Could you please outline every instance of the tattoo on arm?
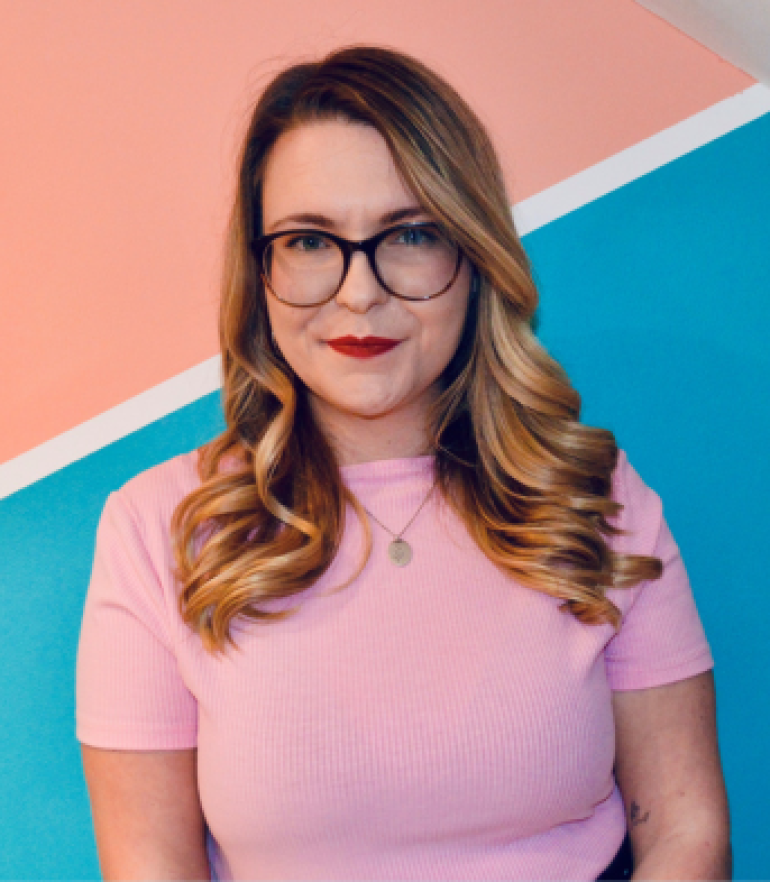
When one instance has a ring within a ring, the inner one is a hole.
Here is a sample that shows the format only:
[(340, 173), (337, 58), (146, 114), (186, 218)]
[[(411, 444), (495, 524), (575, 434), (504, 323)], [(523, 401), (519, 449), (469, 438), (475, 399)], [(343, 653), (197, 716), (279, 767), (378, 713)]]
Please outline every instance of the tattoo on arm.
[(633, 828), (647, 821), (651, 815), (649, 810), (642, 816), (640, 806), (634, 801), (632, 801), (629, 812), (629, 827)]

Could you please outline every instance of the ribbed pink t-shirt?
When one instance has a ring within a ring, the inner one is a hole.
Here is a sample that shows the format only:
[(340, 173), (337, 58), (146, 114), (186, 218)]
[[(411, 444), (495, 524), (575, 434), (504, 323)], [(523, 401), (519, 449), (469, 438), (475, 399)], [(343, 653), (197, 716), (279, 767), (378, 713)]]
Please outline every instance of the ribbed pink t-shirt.
[[(360, 559), (362, 529), (354, 516), (349, 516), (340, 550), (329, 571), (297, 601), (271, 604), (298, 606), (298, 614), (274, 625), (236, 624), (239, 649), (218, 660), (207, 653), (178, 615), (168, 527), (176, 503), (197, 485), (196, 453), (183, 455), (137, 476), (109, 497), (102, 516), (82, 627), (77, 673), (77, 737), (87, 745), (122, 750), (198, 749), (199, 786), (214, 878), (266, 880), (594, 880), (612, 859), (625, 834), (624, 807), (613, 777), (614, 737), (611, 691), (646, 688), (687, 678), (712, 668), (713, 662), (679, 552), (662, 516), (661, 501), (621, 455), (613, 479), (613, 497), (625, 506), (615, 522), (630, 534), (612, 541), (617, 550), (658, 555), (664, 562), (663, 578), (609, 594), (624, 614), (622, 628), (584, 625), (558, 608), (560, 601), (522, 586), (488, 561), (436, 493), (405, 535), (415, 551), (411, 564), (398, 569), (385, 556), (391, 536), (373, 522), (374, 550), (362, 574), (339, 594), (325, 593), (350, 576)], [(345, 466), (342, 477), (366, 507), (395, 532), (411, 518), (433, 482), (433, 459), (423, 457)]]

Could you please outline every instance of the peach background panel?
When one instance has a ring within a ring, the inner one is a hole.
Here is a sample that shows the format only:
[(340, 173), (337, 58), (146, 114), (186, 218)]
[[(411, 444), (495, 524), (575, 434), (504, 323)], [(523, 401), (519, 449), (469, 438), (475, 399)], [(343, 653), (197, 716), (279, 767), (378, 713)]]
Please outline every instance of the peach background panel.
[(630, 0), (485, 0), (484, 4), (441, 0), (359, 0), (256, 2), (252, 0), (37, 0), (33, 3), (0, 0), (0, 110), (4, 131), (0, 146), (0, 287), (3, 319), (0, 327), (1, 463), (214, 355), (219, 254), (238, 142), (250, 101), (272, 74), (288, 63), (350, 42), (375, 42), (401, 48), (427, 61), (457, 86), (488, 124), (506, 166), (513, 201), (520, 201), (753, 84), (753, 80)]

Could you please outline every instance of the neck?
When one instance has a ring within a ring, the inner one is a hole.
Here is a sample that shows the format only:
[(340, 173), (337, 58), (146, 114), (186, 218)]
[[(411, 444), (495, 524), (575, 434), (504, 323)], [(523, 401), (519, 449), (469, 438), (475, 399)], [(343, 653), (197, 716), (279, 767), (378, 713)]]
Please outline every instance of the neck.
[(417, 404), (412, 408), (401, 409), (397, 412), (369, 417), (338, 411), (311, 395), (310, 400), (311, 410), (318, 425), (329, 440), (341, 466), (352, 465), (381, 460), (417, 457), (430, 454), (432, 449), (428, 439), (426, 406)]

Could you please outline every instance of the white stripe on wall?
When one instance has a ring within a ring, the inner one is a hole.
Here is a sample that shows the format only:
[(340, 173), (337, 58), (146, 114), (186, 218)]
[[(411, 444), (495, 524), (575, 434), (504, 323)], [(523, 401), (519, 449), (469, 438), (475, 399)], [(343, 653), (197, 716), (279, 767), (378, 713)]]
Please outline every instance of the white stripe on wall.
[(25, 487), (94, 452), (221, 388), (220, 357), (215, 356), (194, 367), (135, 396), (5, 463), (0, 466), (0, 499)]
[(756, 119), (770, 111), (770, 88), (759, 83), (734, 96), (718, 103), (525, 200), (515, 205), (513, 210), (514, 220), (520, 235), (525, 235), (631, 182)]
[[(770, 88), (757, 84), (733, 97), (726, 99), (671, 127), (513, 206), (513, 215), (520, 236), (529, 233), (770, 112)], [(216, 356), (126, 401), (5, 463), (0, 466), (0, 499), (13, 493), (195, 401), (221, 387), (220, 358)]]

